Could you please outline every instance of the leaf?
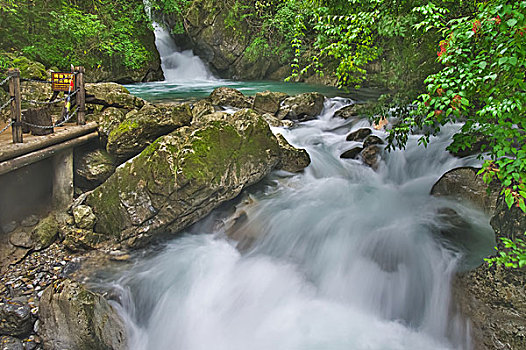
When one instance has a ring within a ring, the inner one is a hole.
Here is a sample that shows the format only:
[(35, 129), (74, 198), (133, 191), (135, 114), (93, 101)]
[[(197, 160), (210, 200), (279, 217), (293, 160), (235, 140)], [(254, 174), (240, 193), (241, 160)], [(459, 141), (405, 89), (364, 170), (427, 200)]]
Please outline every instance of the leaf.
[(479, 63), (479, 67), (482, 69), (485, 69), (487, 65), (487, 62), (483, 61)]
[(512, 27), (516, 25), (517, 24), (517, 20), (513, 18), (510, 19), (506, 22), (509, 27)]

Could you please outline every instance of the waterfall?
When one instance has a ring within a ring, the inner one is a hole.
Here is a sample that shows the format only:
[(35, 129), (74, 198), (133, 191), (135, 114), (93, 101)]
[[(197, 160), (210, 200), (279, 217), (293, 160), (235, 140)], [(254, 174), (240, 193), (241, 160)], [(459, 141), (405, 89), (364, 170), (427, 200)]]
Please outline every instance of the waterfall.
[[(282, 133), (292, 145), (307, 149), (313, 162), (301, 175), (277, 172), (268, 178), (265, 185), (250, 189), (234, 210), (244, 213), (245, 220), (232, 226), (237, 214), (217, 214), (193, 228), (193, 232), (168, 243), (154, 256), (138, 261), (130, 270), (120, 273), (109, 285), (119, 297), (118, 308), (127, 325), (130, 337), (129, 348), (136, 350), (162, 349), (201, 350), (269, 350), (328, 350), (469, 349), (468, 323), (451, 308), (451, 278), (465, 261), (464, 253), (441, 242), (437, 233), (442, 225), (436, 211), (445, 205), (452, 206), (471, 222), (478, 237), (491, 249), (493, 233), (485, 216), (473, 210), (428, 195), (432, 184), (447, 170), (473, 162), (454, 158), (444, 150), (457, 126), (448, 127), (425, 148), (418, 146), (416, 137), (411, 137), (406, 150), (385, 154), (376, 172), (357, 160), (340, 159), (339, 155), (354, 144), (345, 140), (347, 134), (361, 127), (370, 127), (368, 120), (345, 120), (333, 117), (334, 110), (349, 102), (342, 99), (327, 100), (324, 111), (318, 119), (302, 123), (291, 129), (273, 128), (274, 132)], [(247, 235), (258, 238), (248, 250), (240, 252), (226, 234), (227, 230), (235, 230), (237, 235)], [(386, 137), (383, 132), (374, 130), (375, 135)]]
[(144, 0), (145, 10), (153, 25), (155, 38), (155, 44), (160, 56), (162, 69), (167, 83), (182, 83), (205, 82), (216, 80), (203, 61), (190, 50), (181, 51), (174, 41), (169, 32), (166, 28), (152, 19), (151, 7), (148, 0)]

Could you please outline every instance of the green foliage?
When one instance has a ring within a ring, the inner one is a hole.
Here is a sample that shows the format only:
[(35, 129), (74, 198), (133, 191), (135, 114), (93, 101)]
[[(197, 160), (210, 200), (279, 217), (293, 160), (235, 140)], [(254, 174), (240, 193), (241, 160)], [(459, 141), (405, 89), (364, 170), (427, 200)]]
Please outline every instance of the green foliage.
[(174, 34), (183, 34), (185, 30), (184, 25), (184, 18), (189, 7), (192, 2), (191, 0), (152, 0), (149, 1), (153, 17), (157, 17), (160, 15), (166, 15), (171, 17), (175, 22), (170, 31)]
[(89, 69), (98, 67), (102, 64), (111, 65), (121, 65), (129, 69), (139, 69), (151, 60), (151, 54), (140, 40), (146, 33), (150, 26), (141, 1), (111, 0), (72, 1), (60, 0), (18, 2), (2, 0), (0, 23), (0, 36), (3, 40), (0, 45), (0, 50), (20, 52), (29, 58), (43, 63), (48, 67), (56, 66), (60, 69), (69, 69), (70, 65), (83, 65)]
[(517, 238), (513, 241), (507, 238), (500, 238), (504, 248), (499, 250), (496, 246), (495, 249), (498, 250), (498, 255), (494, 257), (485, 259), (486, 262), (491, 266), (495, 264), (499, 265), (503, 265), (510, 268), (523, 268), (526, 264), (526, 241), (522, 239)]

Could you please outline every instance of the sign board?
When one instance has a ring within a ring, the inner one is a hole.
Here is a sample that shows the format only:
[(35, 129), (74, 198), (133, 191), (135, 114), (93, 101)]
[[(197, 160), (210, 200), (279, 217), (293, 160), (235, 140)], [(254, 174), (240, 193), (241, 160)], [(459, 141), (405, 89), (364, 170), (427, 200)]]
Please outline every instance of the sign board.
[[(51, 76), (52, 84), (52, 91), (62, 91), (66, 92), (70, 91), (71, 92), (75, 91), (75, 78), (74, 73), (64, 72), (52, 72), (52, 78)], [(73, 82), (73, 85), (70, 84)]]

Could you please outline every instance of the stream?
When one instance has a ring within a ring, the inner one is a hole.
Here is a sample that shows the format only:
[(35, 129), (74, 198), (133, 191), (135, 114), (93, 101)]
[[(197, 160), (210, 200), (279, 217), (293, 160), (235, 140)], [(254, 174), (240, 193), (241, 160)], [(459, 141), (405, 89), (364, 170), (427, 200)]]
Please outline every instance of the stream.
[[(383, 152), (376, 172), (357, 159), (341, 159), (339, 154), (361, 143), (345, 141), (349, 132), (372, 125), (365, 119), (346, 120), (334, 116), (335, 111), (349, 104), (374, 98), (379, 92), (363, 90), (344, 93), (332, 88), (270, 82), (236, 82), (214, 78), (203, 64), (196, 61), (191, 52), (174, 52), (159, 26), (155, 29), (167, 81), (127, 86), (131, 92), (151, 101), (174, 101), (207, 96), (217, 85), (234, 87), (249, 95), (262, 90), (283, 91), (291, 94), (316, 90), (328, 96), (322, 113), (314, 120), (298, 123), (293, 128), (272, 128), (274, 133), (281, 133), (293, 145), (307, 150), (313, 162), (299, 175), (276, 170), (261, 183), (245, 190), (239, 198), (224, 205), (171, 241), (160, 243), (147, 251), (137, 252), (130, 265), (101, 273), (91, 282), (112, 295), (113, 303), (125, 321), (129, 336), (129, 348), (135, 350), (173, 349), (178, 350), (325, 350), (470, 349), (469, 322), (456, 313), (451, 297), (451, 282), (456, 272), (478, 266), (494, 245), (494, 234), (485, 215), (466, 206), (430, 196), (430, 188), (445, 172), (453, 168), (478, 164), (477, 159), (456, 159), (444, 150), (458, 125), (447, 126), (426, 148), (417, 145), (418, 136), (411, 136), (405, 151)], [(449, 227), (437, 212), (444, 207), (452, 208), (472, 225), (459, 244), (449, 242), (439, 232)], [(385, 132), (373, 130), (375, 135), (385, 138)], [(230, 237), (244, 238), (243, 245)]]
[[(351, 102), (345, 98), (326, 99), (324, 110), (318, 119), (301, 123), (292, 128), (273, 128), (274, 133), (282, 133), (292, 145), (306, 149), (313, 162), (302, 174), (275, 172), (261, 184), (247, 189), (240, 199), (224, 206), (179, 237), (137, 257), (132, 267), (113, 273), (99, 284), (116, 295), (115, 305), (125, 320), (130, 336), (130, 349), (216, 349), (221, 350), (262, 349), (470, 349), (469, 321), (464, 320), (451, 309), (451, 280), (456, 270), (476, 267), (494, 246), (493, 233), (486, 217), (478, 211), (428, 195), (432, 185), (446, 171), (455, 167), (474, 164), (475, 160), (457, 160), (444, 150), (457, 126), (448, 127), (425, 148), (417, 145), (417, 135), (411, 138), (405, 151), (385, 152), (377, 172), (356, 160), (340, 159), (338, 155), (355, 144), (344, 140), (349, 131), (371, 126), (366, 119), (344, 120), (333, 116), (335, 110)], [(469, 220), (473, 228), (468, 249), (460, 249), (442, 239), (438, 232), (446, 225), (436, 213), (441, 207), (451, 207)], [(240, 251), (229, 235), (256, 237), (252, 245)], [(234, 222), (242, 212), (245, 219)], [(379, 136), (385, 136), (383, 132), (373, 131)]]

